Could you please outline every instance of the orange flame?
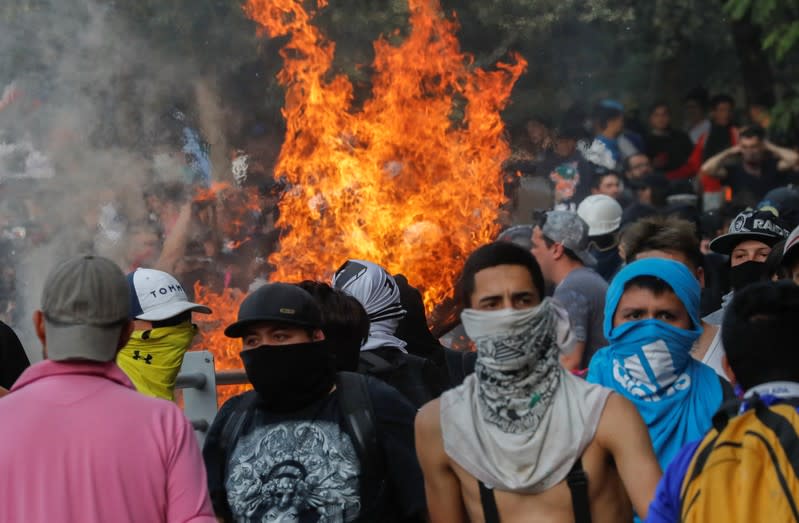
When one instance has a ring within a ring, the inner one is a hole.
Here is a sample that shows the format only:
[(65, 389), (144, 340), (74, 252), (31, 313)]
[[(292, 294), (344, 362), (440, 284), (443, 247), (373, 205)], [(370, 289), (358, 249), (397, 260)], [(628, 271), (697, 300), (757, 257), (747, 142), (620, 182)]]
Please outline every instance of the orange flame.
[[(428, 312), (449, 295), (466, 256), (476, 247), (495, 238), (498, 228), (496, 221), (503, 198), (502, 162), (510, 155), (500, 114), (527, 63), (519, 56), (489, 72), (473, 66), (471, 57), (461, 52), (455, 34), (457, 24), (443, 15), (437, 0), (409, 0), (411, 30), (406, 40), (395, 48), (383, 37), (375, 43), (371, 96), (358, 111), (353, 106), (353, 86), (344, 75), (330, 76), (335, 47), (311, 24), (312, 14), (303, 9), (301, 0), (248, 0), (244, 11), (272, 36), (291, 35), (281, 54), (285, 64), (277, 79), (287, 88), (283, 113), (288, 129), (274, 173), (285, 177), (293, 188), (281, 198), (279, 226), (286, 231), (270, 261), (276, 268), (272, 280), (328, 279), (347, 258), (363, 258), (381, 264), (393, 273), (401, 272), (421, 289)], [(210, 305), (215, 313), (202, 326), (202, 344), (214, 352), (218, 369), (240, 368), (240, 342), (223, 337), (222, 328), (234, 321), (242, 295), (227, 288), (220, 295), (198, 284), (195, 288), (198, 302)], [(227, 187), (216, 185), (195, 199), (201, 203), (221, 198)], [(220, 389), (220, 403), (245, 387)], [(222, 227), (238, 229), (241, 215), (235, 215)], [(252, 208), (249, 198), (243, 208)]]
[(461, 52), (455, 34), (457, 24), (443, 15), (437, 0), (409, 0), (411, 30), (406, 40), (395, 48), (383, 37), (375, 43), (371, 97), (359, 111), (353, 108), (353, 86), (344, 75), (330, 76), (335, 47), (311, 23), (311, 16), (298, 0), (248, 0), (244, 11), (272, 36), (291, 35), (281, 54), (285, 64), (277, 78), (286, 88), (284, 115), (288, 131), (274, 172), (291, 182), (294, 188), (281, 199), (279, 226), (287, 230), (270, 261), (277, 268), (271, 279), (282, 281), (328, 278), (347, 258), (362, 258), (381, 264), (393, 273), (403, 272), (414, 285), (420, 286), (428, 312), (448, 296), (465, 257), (476, 247), (493, 239), (498, 231), (497, 216), (504, 200), (501, 165), (509, 155), (499, 111), (507, 104), (513, 85), (527, 66), (523, 58), (514, 55), (512, 64), (499, 63), (493, 72), (473, 67), (471, 57)]
[[(204, 287), (199, 282), (194, 285), (196, 302), (209, 306), (214, 312), (210, 315), (195, 314), (193, 319), (199, 326), (199, 338), (197, 346), (203, 349), (210, 350), (214, 356), (214, 362), (216, 370), (232, 369), (241, 369), (242, 365), (239, 355), (242, 347), (239, 339), (226, 338), (223, 333), (225, 327), (235, 322), (237, 318), (238, 307), (243, 298), (242, 293), (236, 289), (227, 288), (223, 290), (221, 294)], [(217, 387), (218, 403), (220, 406), (229, 398), (252, 388), (248, 383), (244, 385), (233, 385)]]

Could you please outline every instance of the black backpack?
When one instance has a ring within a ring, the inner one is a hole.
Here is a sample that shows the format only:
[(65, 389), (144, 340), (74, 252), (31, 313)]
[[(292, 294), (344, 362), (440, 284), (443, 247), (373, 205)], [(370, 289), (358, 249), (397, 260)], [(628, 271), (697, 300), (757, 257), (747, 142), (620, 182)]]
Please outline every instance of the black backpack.
[(426, 403), (440, 396), (446, 388), (441, 371), (431, 360), (408, 353), (403, 352), (395, 348), (386, 347), (360, 352), (358, 372), (362, 374), (367, 374), (379, 379), (395, 388), (407, 398), (417, 409)]
[[(359, 459), (361, 469), (360, 488), (361, 511), (358, 521), (393, 521), (377, 511), (385, 505), (385, 499), (388, 493), (386, 477), (386, 465), (377, 434), (377, 420), (368, 387), (368, 378), (361, 374), (349, 372), (338, 372), (336, 382), (339, 409), (343, 420), (343, 430), (349, 435)], [(220, 444), (226, 459), (230, 450), (251, 417), (257, 397), (256, 393), (252, 392), (244, 395), (224, 424), (220, 436)]]

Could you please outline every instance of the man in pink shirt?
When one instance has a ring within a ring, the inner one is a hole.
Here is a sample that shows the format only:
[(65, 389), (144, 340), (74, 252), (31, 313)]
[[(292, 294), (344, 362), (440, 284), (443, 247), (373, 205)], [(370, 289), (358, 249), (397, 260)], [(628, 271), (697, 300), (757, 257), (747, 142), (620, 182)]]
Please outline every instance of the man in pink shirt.
[(42, 342), (45, 360), (26, 369), (0, 404), (0, 521), (34, 523), (67, 522), (95, 523), (146, 522), (215, 523), (207, 491), (204, 466), (190, 423), (173, 403), (140, 395), (114, 362), (117, 351), (125, 345), (132, 331), (129, 315), (129, 291), (124, 275), (109, 259), (84, 255), (55, 267), (45, 282), (40, 311), (34, 314), (35, 331)]

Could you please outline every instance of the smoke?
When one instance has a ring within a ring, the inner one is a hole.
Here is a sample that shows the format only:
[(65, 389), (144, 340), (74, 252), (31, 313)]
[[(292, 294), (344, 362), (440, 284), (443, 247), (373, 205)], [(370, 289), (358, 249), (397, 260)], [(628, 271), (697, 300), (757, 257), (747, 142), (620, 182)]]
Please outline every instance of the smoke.
[(220, 83), (238, 64), (228, 59), (222, 72), (208, 64), (220, 63), (206, 47), (209, 40), (197, 41), (197, 53), (176, 52), (169, 38), (148, 38), (139, 23), (155, 13), (146, 13), (148, 2), (103, 2), (91, 0), (12, 0), (0, 7), (0, 229), (0, 264), (16, 267), (16, 289), (3, 288), (0, 297), (0, 318), (13, 324), (33, 362), (41, 358), (39, 344), (33, 335), (30, 318), (39, 301), (44, 278), (54, 264), (71, 255), (89, 251), (109, 256), (124, 268), (132, 225), (148, 219), (142, 191), (152, 183), (169, 181), (205, 185), (212, 181), (232, 181), (227, 128), (242, 123), (240, 113), (222, 99)]

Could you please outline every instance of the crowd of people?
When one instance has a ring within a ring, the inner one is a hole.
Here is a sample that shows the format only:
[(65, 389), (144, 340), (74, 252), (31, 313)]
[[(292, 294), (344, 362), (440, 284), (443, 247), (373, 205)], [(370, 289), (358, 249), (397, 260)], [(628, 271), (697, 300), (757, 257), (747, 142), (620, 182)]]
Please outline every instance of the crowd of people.
[[(11, 429), (0, 433), (0, 521), (194, 521), (512, 522), (517, 521), (785, 521), (799, 519), (799, 412), (799, 360), (792, 356), (799, 308), (799, 192), (791, 185), (799, 167), (798, 144), (770, 129), (767, 112), (753, 105), (747, 126), (734, 126), (734, 100), (725, 94), (709, 99), (700, 92), (686, 97), (686, 130), (673, 128), (666, 104), (653, 103), (646, 126), (639, 129), (616, 100), (602, 100), (593, 110), (590, 130), (575, 111), (556, 129), (534, 119), (505, 168), (516, 175), (501, 235), (470, 253), (453, 288), (461, 324), (441, 338), (431, 334), (420, 292), (406, 279), (369, 260), (343, 259), (330, 281), (267, 282), (265, 255), (277, 239), (274, 205), (285, 186), (274, 181), (262, 184), (237, 242), (219, 224), (221, 208), (242, 204), (235, 192), (212, 203), (190, 192), (191, 183), (155, 184), (142, 193), (148, 212), (134, 222), (109, 195), (87, 221), (92, 231), (85, 253), (56, 264), (46, 277), (33, 324), (45, 360), (31, 365), (13, 331), (0, 322), (0, 424)], [(223, 327), (226, 337), (241, 340), (240, 360), (253, 389), (223, 403), (200, 448), (188, 421), (174, 400), (180, 365), (197, 334), (193, 315), (215, 313), (193, 296), (190, 283), (198, 279), (243, 290), (236, 321)], [(113, 260), (103, 255), (107, 242), (124, 247)], [(445, 342), (457, 337), (468, 349)]]

